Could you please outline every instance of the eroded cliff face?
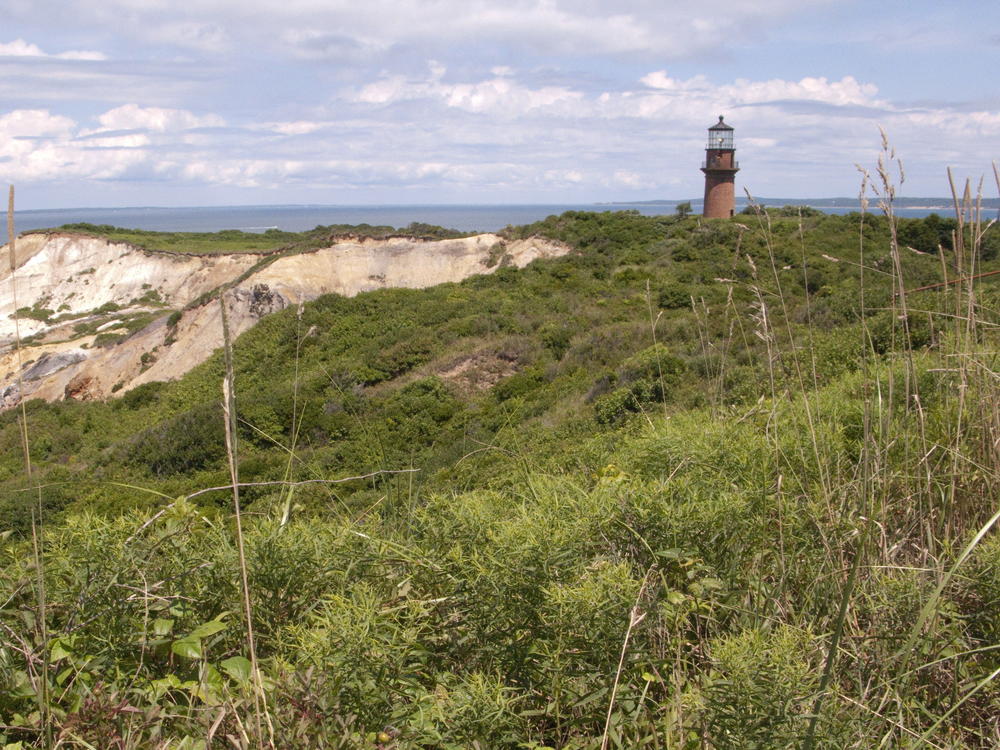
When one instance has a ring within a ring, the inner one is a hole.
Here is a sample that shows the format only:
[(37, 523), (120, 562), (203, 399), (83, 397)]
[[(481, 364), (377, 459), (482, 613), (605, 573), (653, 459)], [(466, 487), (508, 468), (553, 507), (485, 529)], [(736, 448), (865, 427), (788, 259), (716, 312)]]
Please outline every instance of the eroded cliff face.
[[(12, 275), (9, 246), (3, 246), (0, 261), (0, 409), (9, 408), (24, 398), (63, 399), (102, 399), (149, 381), (176, 379), (210, 356), (222, 343), (221, 309), (211, 291), (224, 287), (231, 332), (236, 337), (267, 314), (332, 292), (347, 296), (386, 287), (421, 288), (494, 271), (502, 265), (524, 266), (536, 259), (566, 254), (568, 247), (539, 238), (506, 242), (493, 233), (452, 240), (424, 241), (405, 238), (344, 240), (322, 249), (272, 259), (259, 254), (197, 256), (142, 250), (126, 244), (72, 234), (31, 234), (17, 240)], [(14, 345), (17, 328), (23, 343), (19, 352)]]

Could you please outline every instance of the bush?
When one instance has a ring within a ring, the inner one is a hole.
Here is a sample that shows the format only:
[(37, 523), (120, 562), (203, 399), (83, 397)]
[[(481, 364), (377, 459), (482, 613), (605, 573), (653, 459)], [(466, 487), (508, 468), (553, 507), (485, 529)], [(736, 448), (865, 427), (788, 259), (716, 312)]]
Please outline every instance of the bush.
[[(722, 639), (713, 645), (713, 674), (708, 683), (708, 733), (714, 748), (773, 748), (798, 746), (806, 730), (820, 671), (813, 654), (809, 635), (793, 628), (780, 626), (772, 631), (750, 630)], [(823, 747), (843, 746), (824, 742)]]
[(660, 288), (657, 297), (657, 303), (660, 308), (665, 309), (679, 309), (688, 307), (691, 303), (691, 296), (686, 286), (676, 283), (670, 283)]
[(369, 361), (373, 374), (368, 381), (369, 384), (397, 377), (428, 361), (432, 354), (434, 347), (430, 338), (426, 336), (417, 336), (400, 341), (378, 353)]
[(545, 381), (542, 371), (536, 367), (532, 367), (502, 380), (495, 385), (492, 390), (493, 397), (498, 401), (503, 402), (511, 399), (525, 396), (541, 386)]
[(164, 476), (198, 471), (212, 466), (225, 455), (224, 428), (221, 405), (217, 402), (195, 407), (175, 417), (142, 431), (119, 447), (113, 454), (115, 458), (133, 466), (143, 467), (153, 476)]
[(927, 314), (911, 313), (905, 326), (899, 314), (891, 310), (885, 310), (868, 319), (871, 348), (878, 354), (885, 354), (891, 351), (903, 351), (909, 348), (922, 348), (931, 344), (934, 337), (934, 331)]
[(569, 347), (573, 332), (567, 324), (551, 321), (544, 324), (539, 328), (538, 333), (540, 339), (545, 348), (551, 352), (553, 357), (557, 360), (561, 359)]
[(614, 426), (619, 424), (632, 414), (638, 412), (642, 406), (641, 402), (631, 388), (619, 388), (597, 399), (594, 403), (595, 418), (599, 425)]
[(43, 322), (49, 322), (56, 311), (50, 309), (37, 307), (22, 307), (15, 311), (16, 316), (20, 318), (27, 318)]
[(157, 403), (160, 395), (167, 384), (163, 382), (150, 382), (138, 386), (129, 391), (116, 401), (115, 405), (119, 408), (131, 410), (137, 410)]

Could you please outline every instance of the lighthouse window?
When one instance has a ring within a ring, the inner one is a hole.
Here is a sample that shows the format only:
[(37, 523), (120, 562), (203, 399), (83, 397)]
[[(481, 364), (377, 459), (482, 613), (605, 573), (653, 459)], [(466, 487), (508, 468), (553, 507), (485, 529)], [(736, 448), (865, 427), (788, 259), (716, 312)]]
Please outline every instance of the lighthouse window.
[(708, 148), (713, 149), (733, 149), (733, 135), (731, 130), (709, 130)]

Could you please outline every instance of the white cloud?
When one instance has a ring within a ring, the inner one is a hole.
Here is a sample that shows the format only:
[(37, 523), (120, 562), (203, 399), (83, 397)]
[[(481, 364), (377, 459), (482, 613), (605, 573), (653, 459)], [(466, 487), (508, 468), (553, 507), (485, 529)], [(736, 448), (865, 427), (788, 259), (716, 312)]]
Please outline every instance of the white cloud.
[(655, 183), (635, 172), (627, 170), (616, 170), (613, 175), (613, 182), (619, 185), (629, 188), (653, 187)]
[(751, 147), (759, 149), (765, 149), (772, 148), (778, 145), (778, 140), (774, 138), (762, 137), (746, 137), (741, 139), (742, 143)]
[[(98, 117), (102, 130), (145, 130), (157, 132), (173, 132), (205, 127), (220, 127), (225, 125), (225, 120), (216, 114), (198, 115), (185, 110), (151, 107), (141, 107), (135, 104), (127, 104), (108, 111)], [(89, 134), (98, 131), (88, 131)]]
[(44, 110), (17, 110), (0, 116), (0, 179), (13, 183), (47, 181), (59, 181), (76, 178), (95, 179), (108, 179), (122, 175), (131, 167), (145, 160), (144, 154), (131, 148), (95, 148), (95, 144), (84, 144), (74, 141), (76, 123), (69, 118), (53, 114)]
[(102, 52), (87, 50), (72, 50), (50, 55), (34, 44), (26, 42), (22, 39), (16, 39), (8, 43), (0, 43), (0, 57), (26, 57), (45, 58), (49, 57), (67, 60), (96, 61), (107, 60), (106, 56)]
[(639, 80), (654, 90), (679, 94), (698, 95), (702, 98), (712, 98), (729, 101), (736, 105), (786, 101), (800, 101), (821, 102), (837, 106), (854, 105), (880, 107), (887, 106), (887, 102), (875, 98), (879, 88), (873, 84), (859, 82), (852, 76), (846, 76), (836, 81), (830, 81), (824, 77), (806, 77), (796, 81), (777, 79), (758, 81), (739, 79), (728, 85), (714, 86), (703, 75), (684, 80), (670, 77), (664, 70), (650, 72)]
[(880, 107), (888, 106), (887, 102), (874, 99), (879, 89), (872, 83), (861, 84), (851, 76), (847, 76), (837, 81), (829, 81), (824, 77), (807, 77), (797, 81), (787, 81), (776, 79), (759, 82), (738, 79), (733, 85), (723, 88), (722, 94), (730, 96), (734, 101), (742, 104), (783, 101), (802, 101), (821, 102), (837, 106), (854, 105)]
[(400, 45), (473, 44), (496, 43), (537, 54), (610, 55), (642, 55), (673, 59), (718, 47), (720, 39), (732, 43), (761, 33), (761, 29), (794, 13), (833, 4), (833, 0), (758, 0), (753, 3), (719, 0), (709, 4), (687, 0), (654, 3), (649, 0), (505, 0), (435, 0), (371, 0), (361, 3), (350, 0), (204, 0), (180, 8), (167, 0), (36, 0), (34, 11), (20, 10), (19, 15), (48, 11), (77, 24), (112, 24), (136, 38), (206, 50), (226, 48), (233, 41), (254, 39), (254, 43), (291, 56), (333, 59)]
[(737, 80), (730, 84), (716, 85), (700, 74), (688, 79), (672, 78), (664, 70), (651, 72), (640, 79), (644, 87), (617, 92), (603, 92), (596, 96), (564, 86), (531, 87), (518, 82), (509, 71), (491, 78), (468, 82), (448, 82), (443, 80), (444, 68), (433, 65), (430, 73), (421, 79), (397, 75), (385, 76), (362, 87), (353, 98), (359, 103), (383, 105), (416, 100), (438, 101), (448, 107), (478, 113), (488, 112), (509, 117), (539, 114), (556, 117), (598, 117), (605, 118), (636, 117), (645, 119), (689, 117), (704, 120), (707, 113), (751, 105), (779, 105), (786, 102), (804, 102), (842, 107), (853, 106), (888, 108), (889, 103), (876, 97), (878, 90), (874, 84), (860, 82), (850, 76), (834, 81), (821, 77), (807, 77), (797, 81), (774, 79), (763, 81)]
[[(571, 188), (570, 170), (580, 186), (600, 187), (605, 195), (665, 191), (675, 194), (679, 183), (696, 193), (700, 177), (698, 170), (706, 129), (720, 112), (736, 129), (737, 147), (745, 168), (742, 177), (765, 188), (757, 194), (829, 193), (832, 184), (803, 185), (834, 168), (846, 174), (834, 182), (854, 184), (854, 162), (867, 162), (878, 145), (878, 124), (895, 134), (897, 149), (940, 164), (956, 161), (955, 143), (974, 138), (984, 143), (1000, 139), (1000, 113), (986, 110), (963, 114), (944, 106), (920, 109), (902, 107), (881, 96), (875, 84), (852, 77), (713, 81), (704, 76), (677, 77), (660, 70), (643, 75), (633, 88), (597, 93), (574, 87), (530, 85), (514, 74), (455, 82), (438, 71), (415, 77), (385, 76), (358, 90), (353, 101), (398, 128), (411, 117), (413, 128), (426, 128), (429, 121), (438, 121), (455, 148), (473, 144), (479, 153), (468, 158), (482, 162), (501, 153), (519, 168), (508, 171), (507, 180), (521, 190), (540, 184), (552, 192)], [(422, 145), (420, 141), (398, 151), (401, 159)], [(942, 133), (952, 148), (946, 152), (940, 144)], [(484, 112), (493, 116), (486, 120), (474, 117)], [(474, 179), (483, 180), (483, 173), (473, 170)], [(427, 142), (443, 148), (430, 134)], [(840, 192), (849, 193), (857, 187), (841, 187)], [(676, 170), (684, 170), (687, 177), (678, 179)]]
[(0, 56), (23, 57), (43, 57), (47, 55), (35, 44), (30, 44), (21, 39), (17, 39), (9, 43), (0, 43)]
[(548, 86), (533, 88), (521, 85), (511, 78), (509, 68), (491, 78), (469, 83), (450, 83), (442, 80), (446, 71), (443, 66), (431, 63), (429, 75), (422, 80), (409, 79), (402, 76), (387, 76), (365, 86), (356, 94), (356, 102), (383, 105), (401, 101), (424, 99), (436, 100), (448, 107), (475, 113), (489, 112), (510, 117), (543, 110), (548, 111), (560, 110), (567, 114), (573, 111), (572, 105), (584, 99), (584, 93), (560, 86)]
[(231, 47), (232, 40), (229, 33), (222, 24), (209, 22), (183, 21), (152, 24), (143, 31), (143, 36), (151, 41), (210, 52), (221, 52), (228, 51)]
[(640, 78), (640, 82), (651, 88), (660, 90), (671, 91), (707, 90), (712, 86), (705, 77), (700, 75), (686, 81), (682, 81), (671, 77), (663, 70), (654, 71)]
[(6, 141), (13, 138), (58, 137), (68, 137), (72, 133), (76, 123), (68, 117), (52, 114), (46, 110), (16, 110), (0, 116), (0, 137)]
[(194, 128), (223, 124), (223, 119), (215, 115), (197, 115), (181, 110), (142, 108), (133, 104), (110, 110), (97, 117), (102, 127), (98, 129), (81, 128), (74, 119), (39, 109), (14, 111), (0, 115), (0, 180), (16, 183), (27, 182), (81, 180), (103, 180), (119, 178), (135, 171), (163, 172), (162, 164), (170, 159), (172, 153), (199, 144), (212, 148), (218, 144), (200, 141), (189, 131)]
[(328, 123), (312, 121), (292, 121), (288, 122), (281, 122), (267, 123), (262, 126), (262, 129), (269, 130), (287, 136), (296, 136), (309, 134), (326, 127)]

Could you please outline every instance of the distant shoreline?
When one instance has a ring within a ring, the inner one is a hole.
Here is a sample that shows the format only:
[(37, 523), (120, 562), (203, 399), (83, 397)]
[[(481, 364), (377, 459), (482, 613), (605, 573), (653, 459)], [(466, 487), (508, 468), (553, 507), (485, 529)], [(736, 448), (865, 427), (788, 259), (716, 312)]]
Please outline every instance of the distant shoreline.
[[(860, 208), (859, 198), (778, 198), (756, 197), (753, 201), (760, 205), (771, 207), (788, 205), (795, 206), (806, 206), (819, 209), (828, 208), (845, 209)], [(952, 211), (955, 205), (950, 197), (923, 197), (915, 198), (897, 197), (892, 201), (895, 207), (913, 210), (942, 211)], [(674, 206), (682, 202), (689, 202), (693, 207), (702, 205), (701, 199), (673, 200), (659, 200), (620, 202), (608, 202), (596, 204), (603, 206), (634, 205), (659, 206)], [(981, 204), (984, 209), (1000, 209), (1000, 198), (983, 198)], [(744, 198), (737, 198), (736, 203), (737, 207), (746, 207), (750, 203)], [(874, 206), (876, 199), (870, 199), (870, 206)]]
[[(51, 208), (17, 209), (14, 214), (33, 214), (67, 212), (123, 212), (146, 211), (164, 212), (183, 211), (201, 212), (207, 211), (308, 210), (354, 210), (363, 211), (415, 209), (422, 210), (551, 208), (565, 206), (590, 206), (594, 207), (617, 206), (675, 206), (681, 203), (690, 203), (694, 206), (702, 204), (702, 198), (679, 198), (624, 201), (607, 201), (556, 203), (427, 203), (343, 204), (298, 203), (288, 204), (249, 204), (194, 206), (75, 206)], [(809, 198), (754, 197), (754, 202), (763, 205), (798, 205), (815, 207), (848, 208), (859, 206), (859, 199), (855, 197)], [(896, 206), (915, 209), (938, 210), (952, 209), (954, 204), (950, 197), (896, 197), (893, 202)], [(984, 198), (980, 204), (985, 208), (1000, 208), (1000, 198)], [(736, 206), (746, 206), (750, 203), (745, 197), (736, 197)], [(871, 204), (877, 199), (869, 198)]]
[[(527, 225), (568, 211), (595, 212), (614, 210), (632, 210), (648, 216), (675, 215), (678, 204), (689, 203), (693, 214), (700, 214), (702, 202), (698, 200), (661, 200), (650, 201), (553, 204), (464, 205), (444, 204), (434, 205), (328, 206), (311, 204), (297, 205), (84, 208), (15, 210), (15, 231), (26, 232), (82, 223), (164, 232), (212, 232), (231, 230), (258, 233), (271, 229), (290, 231), (306, 231), (318, 226), (363, 224), (404, 229), (414, 223), (433, 225), (465, 232), (496, 232), (508, 226)], [(766, 207), (801, 206), (836, 214), (860, 211), (859, 202), (844, 198), (824, 199), (760, 198), (757, 203)], [(903, 198), (894, 202), (896, 216), (917, 219), (936, 212), (949, 217), (953, 212), (950, 201), (936, 198)], [(983, 208), (991, 214), (1000, 206), (1000, 199), (983, 200)], [(736, 204), (737, 213), (748, 205), (742, 198)], [(874, 201), (868, 208), (869, 213), (879, 213)]]

